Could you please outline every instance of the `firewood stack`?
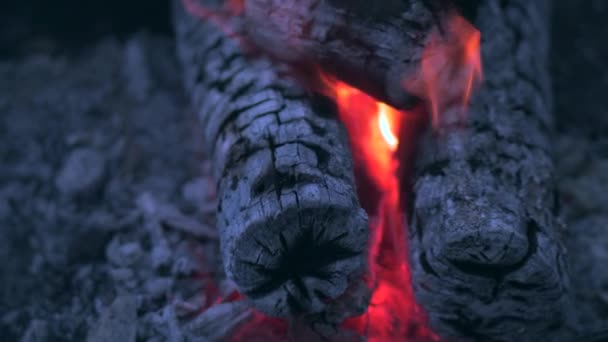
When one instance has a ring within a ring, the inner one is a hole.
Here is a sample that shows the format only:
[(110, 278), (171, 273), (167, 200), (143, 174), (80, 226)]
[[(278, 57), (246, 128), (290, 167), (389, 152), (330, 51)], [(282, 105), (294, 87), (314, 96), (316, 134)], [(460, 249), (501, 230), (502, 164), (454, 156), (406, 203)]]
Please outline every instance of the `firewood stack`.
[[(430, 99), (408, 92), (402, 81), (417, 78), (422, 54), (431, 32), (443, 32), (445, 14), (458, 9), (460, 2), (440, 1), (245, 0), (239, 13), (228, 13), (220, 0), (196, 0), (208, 15), (207, 21), (197, 16), (179, 0), (175, 0), (174, 22), (186, 85), (203, 126), (218, 185), (218, 223), (226, 272), (258, 310), (273, 316), (286, 317), (322, 312), (365, 274), (368, 235), (367, 218), (357, 199), (348, 141), (332, 100), (309, 90), (316, 80), (307, 71), (320, 69), (401, 110)], [(552, 178), (551, 135), (553, 126), (550, 83), (547, 69), (549, 0), (471, 1), (465, 9), (469, 19), (481, 31), (484, 83), (472, 99), (467, 116), (460, 115), (461, 108), (443, 107), (436, 124), (422, 138), (415, 179), (409, 238), (413, 283), (419, 303), (426, 309), (432, 327), (445, 338), (491, 340), (533, 339), (562, 324), (567, 281), (563, 251), (558, 237)]]

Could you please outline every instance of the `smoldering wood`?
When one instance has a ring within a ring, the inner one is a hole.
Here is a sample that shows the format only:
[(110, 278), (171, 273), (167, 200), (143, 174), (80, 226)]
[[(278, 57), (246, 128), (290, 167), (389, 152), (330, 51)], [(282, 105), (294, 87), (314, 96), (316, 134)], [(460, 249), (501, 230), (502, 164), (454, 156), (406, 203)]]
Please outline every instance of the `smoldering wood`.
[[(343, 294), (351, 281), (360, 277), (365, 270), (365, 255), (368, 237), (367, 216), (360, 206), (355, 192), (351, 157), (345, 130), (336, 118), (334, 104), (321, 97), (307, 94), (299, 84), (282, 75), (287, 72), (286, 66), (263, 57), (249, 58), (244, 55), (239, 41), (227, 36), (225, 28), (239, 32), (241, 17), (232, 17), (220, 27), (187, 13), (180, 0), (174, 0), (174, 17), (178, 48), (186, 85), (204, 128), (204, 137), (214, 164), (215, 177), (218, 183), (218, 204), (217, 217), (224, 265), (228, 275), (260, 311), (273, 316), (290, 316), (323, 311), (331, 300)], [(211, 9), (221, 1), (204, 0), (201, 4)]]
[(402, 108), (410, 106), (416, 102), (416, 97), (406, 91), (402, 81), (417, 78), (422, 51), (430, 33), (436, 29), (438, 12), (446, 11), (449, 6), (431, 6), (432, 1), (415, 0), (407, 1), (383, 0), (379, 1), (321, 0), (245, 0), (246, 36), (264, 52), (280, 60), (299, 65), (317, 67), (342, 80), (395, 107)]
[[(446, 336), (500, 339), (505, 330), (529, 337), (544, 333), (561, 323), (564, 292), (567, 286), (567, 277), (563, 270), (563, 254), (557, 238), (552, 186), (552, 168), (549, 137), (552, 127), (548, 74), (543, 65), (547, 55), (547, 19), (541, 15), (548, 3), (498, 2), (478, 3), (476, 25), (482, 29), (485, 84), (473, 101), (468, 124), (463, 124), (458, 108), (446, 109), (438, 128), (439, 135), (425, 136), (415, 189), (416, 193), (412, 225), (412, 259), (417, 297), (428, 310), (432, 324)], [(233, 184), (236, 194), (251, 188), (253, 183), (241, 178), (246, 170), (258, 172), (259, 164), (270, 165), (271, 173), (282, 175), (271, 152), (278, 145), (264, 133), (257, 132), (265, 143), (243, 147), (237, 152), (230, 151), (244, 132), (253, 126), (234, 126), (222, 119), (217, 123), (206, 124), (208, 137), (221, 136), (219, 142), (208, 138), (219, 166), (222, 204), (236, 201), (237, 195), (225, 191)], [(276, 41), (277, 51), (268, 51), (274, 57), (289, 62), (299, 62), (307, 58), (324, 66), (326, 44), (285, 43), (294, 38), (291, 32), (275, 27), (265, 6), (276, 6), (288, 12), (299, 7), (289, 2), (280, 3), (251, 1), (245, 4), (245, 31), (260, 47)], [(211, 66), (194, 65), (213, 75), (218, 65), (240, 77), (242, 71), (231, 68), (238, 59), (229, 52), (215, 60), (205, 57)], [(295, 33), (311, 32), (310, 11), (294, 12), (303, 18), (286, 17), (307, 29)], [(329, 7), (337, 2), (308, 2), (316, 11), (312, 18), (322, 13), (343, 13)], [(262, 306), (290, 297), (280, 290), (280, 295), (263, 293)], [(205, 89), (207, 99), (199, 100), (198, 108), (203, 108), (213, 87), (199, 80), (194, 87)], [(368, 64), (355, 64), (347, 74), (365, 75)], [(225, 216), (224, 228), (233, 224), (230, 220), (241, 213), (222, 208)], [(269, 26), (253, 30), (253, 18), (265, 16)], [(256, 84), (244, 89), (255, 98), (263, 87)], [(361, 87), (382, 100), (388, 97), (381, 90)], [(293, 90), (299, 87), (274, 77), (272, 82)], [(271, 116), (262, 114), (253, 121), (276, 123)], [(368, 79), (373, 86), (387, 80), (371, 75)], [(263, 163), (248, 155), (250, 151), (261, 152)], [(262, 273), (251, 269), (247, 279), (255, 279)], [(270, 211), (284, 212), (278, 205), (265, 205)], [(343, 52), (336, 52), (327, 61), (335, 62)], [(214, 49), (225, 49), (217, 37), (214, 43)], [(238, 130), (238, 134), (223, 134), (226, 129)], [(212, 92), (211, 97), (222, 102), (223, 97)], [(375, 63), (375, 55), (368, 58), (365, 63)], [(222, 171), (232, 169), (235, 158), (238, 171)], [(299, 158), (307, 153), (291, 152)], [(269, 66), (259, 67), (254, 63), (259, 70), (269, 70)], [(339, 78), (343, 71), (333, 69)], [(263, 95), (259, 103), (267, 104)], [(357, 80), (345, 79), (356, 84)]]
[(462, 120), (457, 107), (444, 111), (436, 129), (423, 138), (414, 187), (415, 195), (410, 234), (412, 277), (417, 298), (428, 312), (431, 324), (443, 336), (457, 340), (531, 340), (548, 336), (551, 330), (563, 326), (568, 277), (564, 267), (564, 253), (559, 240), (554, 186), (551, 137), (553, 126), (548, 58), (550, 0), (533, 1), (519, 0), (506, 1), (490, 0), (478, 4), (476, 24), (482, 35), (482, 56), (484, 67), (484, 83), (472, 100), (467, 120)]

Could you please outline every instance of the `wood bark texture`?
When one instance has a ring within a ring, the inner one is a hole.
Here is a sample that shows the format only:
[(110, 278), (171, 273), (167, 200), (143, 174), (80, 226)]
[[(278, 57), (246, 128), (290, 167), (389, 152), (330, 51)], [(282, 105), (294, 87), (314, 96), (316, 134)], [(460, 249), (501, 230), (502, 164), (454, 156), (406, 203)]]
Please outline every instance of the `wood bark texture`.
[(248, 38), (262, 51), (282, 61), (321, 69), (346, 82), (395, 107), (402, 108), (410, 106), (416, 102), (416, 97), (406, 91), (402, 81), (416, 78), (419, 71), (420, 58), (429, 34), (436, 28), (435, 16), (448, 6), (432, 6), (433, 1), (414, 0), (408, 1), (387, 0), (375, 1), (349, 0), (245, 0), (244, 12)]
[(553, 125), (548, 58), (550, 0), (513, 0), (509, 1), (490, 0), (479, 3), (474, 24), (481, 30), (484, 82), (472, 100), (467, 119), (463, 120), (458, 108), (447, 109), (442, 113), (438, 127), (423, 138), (414, 187), (415, 196), (410, 227), (410, 241), (414, 288), (418, 299), (428, 312), (431, 324), (442, 336), (456, 340), (505, 341), (542, 339), (563, 323), (568, 278), (564, 265), (564, 253), (559, 240), (554, 186), (551, 137)]
[[(306, 93), (298, 83), (287, 78), (286, 66), (263, 57), (244, 56), (239, 40), (230, 38), (225, 29), (238, 33), (242, 27), (241, 16), (232, 17), (220, 26), (187, 13), (180, 0), (174, 0), (174, 20), (178, 43), (178, 53), (183, 66), (186, 85), (204, 128), (204, 137), (213, 161), (218, 187), (218, 204), (217, 217), (224, 263), (227, 274), (260, 311), (273, 316), (282, 317), (321, 312), (336, 298), (344, 293), (349, 284), (364, 274), (368, 236), (367, 217), (357, 199), (348, 140), (344, 127), (337, 120), (335, 104), (325, 98)], [(200, 4), (211, 10), (220, 6), (223, 1), (203, 0)]]

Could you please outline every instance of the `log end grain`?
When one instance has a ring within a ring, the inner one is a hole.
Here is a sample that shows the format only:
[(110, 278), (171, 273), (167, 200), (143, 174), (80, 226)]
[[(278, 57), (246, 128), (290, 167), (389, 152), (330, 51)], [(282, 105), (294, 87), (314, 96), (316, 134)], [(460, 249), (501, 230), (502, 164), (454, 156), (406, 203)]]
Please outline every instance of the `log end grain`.
[[(231, 243), (228, 252), (234, 254), (227, 268), (229, 274), (259, 310), (271, 315), (282, 317), (322, 311), (330, 301), (342, 295), (351, 281), (360, 276), (365, 269), (365, 250), (367, 246), (366, 215), (360, 210), (354, 210), (350, 208), (330, 207), (317, 208), (318, 204), (305, 198), (292, 203), (271, 220), (263, 219), (258, 223), (249, 225), (248, 230)], [(264, 231), (264, 236), (260, 236), (259, 231)]]
[(333, 300), (342, 295), (350, 283), (364, 274), (368, 235), (367, 216), (357, 201), (352, 170), (352, 162), (344, 129), (330, 114), (331, 108), (305, 108), (317, 102), (315, 98), (306, 98), (286, 100), (275, 97), (277, 93), (271, 92), (266, 94), (281, 103), (265, 116), (258, 117), (243, 129), (229, 124), (222, 136), (239, 136), (228, 140), (242, 142), (228, 147), (224, 171), (219, 183), (218, 225), (220, 230), (225, 267), (228, 275), (259, 310), (269, 315), (283, 317), (321, 312)]

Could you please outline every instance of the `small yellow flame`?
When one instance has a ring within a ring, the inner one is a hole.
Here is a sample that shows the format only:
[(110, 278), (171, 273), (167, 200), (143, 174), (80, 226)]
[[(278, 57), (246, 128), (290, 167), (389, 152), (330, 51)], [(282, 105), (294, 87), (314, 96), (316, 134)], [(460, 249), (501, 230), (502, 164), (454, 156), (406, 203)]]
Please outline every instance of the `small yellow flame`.
[(379, 108), (378, 109), (378, 121), (381, 134), (383, 138), (388, 145), (391, 151), (394, 151), (397, 147), (399, 143), (398, 139), (392, 131), (391, 124), (389, 120), (389, 113), (390, 109), (387, 104), (382, 103), (378, 103)]

